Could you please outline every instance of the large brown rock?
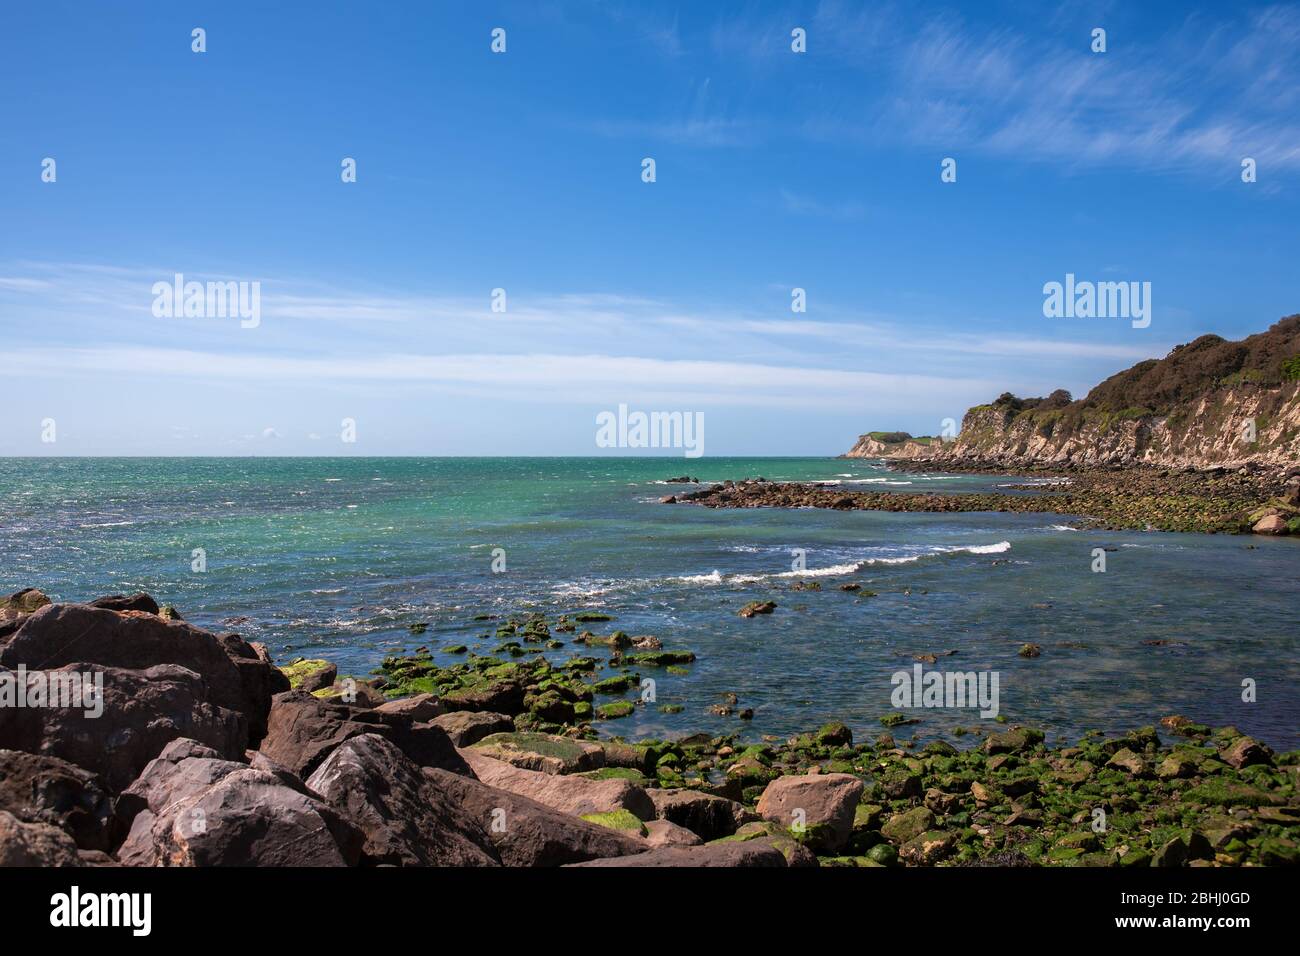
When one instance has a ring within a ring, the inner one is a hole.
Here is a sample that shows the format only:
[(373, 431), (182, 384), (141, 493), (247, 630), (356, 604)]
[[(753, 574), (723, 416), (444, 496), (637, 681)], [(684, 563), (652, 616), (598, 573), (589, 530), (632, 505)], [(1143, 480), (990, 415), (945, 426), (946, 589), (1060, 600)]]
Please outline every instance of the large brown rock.
[[(437, 718), (445, 714), (445, 709), (433, 694), (426, 693), (384, 702), (375, 707), (378, 712), (407, 715), (414, 722), (432, 722), (437, 724)], [(461, 712), (467, 716), (472, 716), (471, 712)], [(453, 737), (453, 743), (460, 745)]]
[(24, 823), (40, 823), (55, 826), (70, 834), (79, 849), (109, 851), (115, 845), (118, 833), (113, 814), (113, 802), (96, 775), (59, 758), (0, 749), (0, 810), (8, 811)]
[(454, 711), (433, 718), (430, 722), (443, 729), (458, 748), (468, 747), (493, 734), (511, 732), (514, 727), (513, 721), (505, 715), (482, 711)]
[(703, 845), (703, 840), (697, 835), (691, 831), (667, 820), (657, 819), (646, 823), (647, 835), (645, 839), (648, 845), (653, 848), (691, 846)]
[(160, 609), (156, 601), (149, 594), (142, 592), (129, 596), (121, 595), (113, 595), (102, 597), (90, 602), (88, 606), (116, 611), (139, 611), (152, 614), (158, 614)]
[(520, 768), (552, 774), (566, 774), (598, 769), (604, 765), (605, 751), (599, 744), (566, 737), (530, 732), (503, 732), (487, 737), (471, 746), (475, 752), (503, 761)]
[(502, 863), (508, 866), (557, 866), (587, 860), (640, 853), (648, 847), (644, 841), (557, 811), (527, 798), (488, 786), (480, 781), (441, 770), (427, 768), (422, 772), (460, 811), (463, 819), (483, 828)]
[(656, 815), (655, 806), (643, 788), (623, 779), (594, 780), (583, 777), (551, 774), (520, 768), (469, 749), (460, 751), (476, 777), (488, 785), (527, 797), (551, 808), (577, 816), (625, 810), (642, 820), (654, 820)]
[(25, 822), (8, 812), (0, 809), (0, 867), (75, 867), (83, 865), (78, 853), (75, 841), (59, 827), (41, 823)]
[(268, 723), (268, 732), (258, 749), (270, 759), (304, 779), (317, 769), (333, 749), (346, 740), (371, 732), (387, 738), (418, 765), (439, 767), (461, 773), (470, 772), (444, 731), (434, 725), (414, 723), (408, 715), (390, 713), (320, 699), (299, 691), (286, 691), (273, 697)]
[(1237, 769), (1256, 764), (1273, 764), (1273, 751), (1267, 746), (1247, 736), (1240, 736), (1218, 752), (1220, 759)]
[(1268, 534), (1281, 535), (1286, 533), (1288, 529), (1287, 519), (1278, 514), (1264, 516), (1253, 525), (1252, 532), (1258, 534)]
[(600, 859), (574, 865), (578, 866), (675, 868), (720, 867), (765, 867), (769, 868), (786, 867), (787, 863), (783, 854), (763, 838), (739, 842), (715, 843), (697, 847), (665, 847), (632, 856)]
[(244, 763), (221, 758), (216, 751), (189, 738), (179, 738), (168, 743), (161, 753), (144, 768), (139, 777), (118, 795), (115, 805), (116, 816), (125, 830), (129, 832), (137, 816), (146, 809), (157, 815), (172, 801), (198, 795), (230, 773), (244, 768)]
[(522, 683), (513, 680), (497, 681), (489, 685), (458, 690), (442, 697), (441, 702), (447, 711), (470, 710), (515, 715), (524, 710), (525, 687)]
[[(97, 718), (85, 709), (58, 707), (0, 708), (0, 747), (61, 758), (99, 775), (110, 792), (115, 793), (128, 786), (169, 742), (182, 736), (197, 740), (227, 759), (237, 759), (243, 753), (248, 735), (247, 722), (242, 714), (211, 702), (208, 682), (196, 672), (174, 664), (162, 664), (139, 671), (79, 663), (58, 670), (83, 674), (95, 669), (103, 673), (103, 711)], [(48, 679), (44, 672), (27, 672), (27, 682)]]
[(725, 798), (689, 789), (652, 789), (647, 792), (654, 804), (657, 818), (664, 819), (690, 830), (706, 841), (733, 834), (746, 820), (746, 812), (743, 805)]
[(855, 813), (863, 788), (862, 781), (850, 774), (831, 773), (780, 777), (768, 784), (757, 804), (757, 812), (765, 819), (796, 831), (802, 828), (809, 845), (828, 852), (839, 850), (847, 843), (851, 834)]
[(243, 687), (237, 670), (217, 636), (182, 621), (170, 621), (142, 611), (117, 611), (72, 604), (52, 604), (34, 612), (0, 650), (0, 666), (55, 669), (71, 663), (93, 664), (100, 668), (143, 670), (161, 664), (174, 664), (199, 674), (208, 686), (207, 700), (221, 707), (242, 712), (244, 705)]
[(355, 864), (360, 848), (360, 832), (325, 803), (302, 792), (274, 774), (248, 767), (233, 768), (207, 787), (189, 789), (196, 781), (186, 764), (207, 758), (186, 758), (175, 764), (175, 778), (187, 783), (157, 811), (141, 810), (117, 856), (121, 864), (139, 866), (339, 866)]
[(273, 664), (264, 646), (256, 643), (245, 642), (238, 634), (227, 633), (216, 636), (238, 672), (241, 691), (241, 709), (249, 723), (249, 748), (256, 748), (265, 735), (273, 695), (290, 690), (289, 680), (281, 670)]
[(350, 738), (335, 748), (306, 782), (309, 789), (361, 828), (364, 838), (361, 863), (373, 865), (421, 866), (497, 866), (500, 861), (481, 824), (467, 818), (464, 809), (451, 800), (444, 789), (436, 786), (391, 742), (373, 733)]

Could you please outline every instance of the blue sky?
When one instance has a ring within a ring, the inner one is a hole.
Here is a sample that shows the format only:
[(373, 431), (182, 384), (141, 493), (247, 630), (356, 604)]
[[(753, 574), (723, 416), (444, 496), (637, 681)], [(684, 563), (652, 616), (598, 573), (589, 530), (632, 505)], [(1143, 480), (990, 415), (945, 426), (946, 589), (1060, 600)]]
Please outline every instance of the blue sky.
[[(595, 414), (616, 407), (704, 412), (707, 454), (837, 454), (870, 428), (926, 433), (1004, 390), (1037, 395), (1063, 386), (1080, 395), (1105, 376), (1205, 332), (1240, 338), (1298, 310), (1295, 258), (1300, 138), (1300, 8), (1294, 5), (1155, 3), (869, 3), (62, 3), (49, 1), (0, 11), (0, 74), (7, 92), (0, 132), (0, 317), (7, 353), (0, 454), (595, 454)], [(1045, 319), (1041, 287), (1065, 277), (1151, 282), (1154, 320), (1143, 330), (1122, 319)], [(188, 279), (260, 282), (261, 322), (154, 316), (152, 286), (180, 272)], [(358, 442), (339, 442), (341, 419), (356, 419)], [(340, 182), (342, 158), (356, 158), (358, 182)], [(807, 312), (791, 312), (791, 288), (807, 289)], [(957, 159), (957, 182), (939, 181), (944, 157)], [(1257, 160), (1258, 182), (1241, 182), (1242, 158)], [(207, 30), (207, 53), (191, 52), (192, 28)], [(807, 53), (790, 51), (793, 28), (807, 30)], [(1094, 27), (1107, 30), (1107, 52), (1090, 52)], [(506, 29), (506, 53), (490, 52), (493, 28)], [(507, 312), (490, 311), (492, 289), (506, 289)], [(655, 158), (657, 182), (641, 181), (642, 158)], [(57, 181), (41, 182), (44, 158), (56, 159)], [(45, 418), (56, 420), (57, 442), (40, 441)]]

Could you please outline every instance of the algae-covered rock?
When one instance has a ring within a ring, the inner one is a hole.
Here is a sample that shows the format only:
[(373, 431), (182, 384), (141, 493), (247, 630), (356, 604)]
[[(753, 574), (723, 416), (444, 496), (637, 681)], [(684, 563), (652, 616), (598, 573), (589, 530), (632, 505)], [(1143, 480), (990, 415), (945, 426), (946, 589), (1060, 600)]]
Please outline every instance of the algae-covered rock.
[(644, 823), (637, 817), (628, 811), (623, 809), (604, 812), (581, 814), (582, 820), (632, 835), (643, 837), (648, 836), (648, 832)]
[(936, 821), (935, 815), (929, 808), (922, 806), (912, 808), (892, 816), (880, 829), (881, 834), (892, 843), (901, 844), (913, 839), (933, 828)]
[(631, 701), (621, 700), (596, 706), (595, 711), (596, 718), (605, 720), (621, 718), (631, 715), (635, 708)]
[(604, 765), (604, 750), (597, 744), (553, 735), (534, 733), (508, 732), (493, 734), (473, 744), (471, 749), (483, 754), (525, 769), (551, 773), (572, 773), (596, 769)]

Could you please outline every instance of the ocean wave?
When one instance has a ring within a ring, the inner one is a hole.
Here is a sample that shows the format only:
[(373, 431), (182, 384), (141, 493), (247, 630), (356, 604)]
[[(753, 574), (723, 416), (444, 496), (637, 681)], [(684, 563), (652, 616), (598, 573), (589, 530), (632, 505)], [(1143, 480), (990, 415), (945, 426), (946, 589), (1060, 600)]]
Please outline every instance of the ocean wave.
[(1006, 540), (986, 545), (934, 546), (912, 554), (871, 557), (822, 567), (778, 572), (723, 572), (717, 569), (703, 573), (671, 576), (664, 578), (616, 579), (611, 580), (567, 582), (554, 586), (551, 590), (552, 597), (564, 599), (591, 599), (605, 596), (615, 592), (655, 587), (670, 583), (700, 586), (745, 585), (779, 580), (844, 576), (858, 572), (872, 566), (908, 564), (943, 555), (965, 553), (976, 555), (1001, 554), (1011, 549), (1011, 543)]
[(842, 576), (855, 573), (871, 566), (907, 564), (946, 554), (968, 553), (977, 555), (1000, 554), (1012, 549), (1011, 543), (1005, 540), (994, 544), (963, 546), (935, 546), (927, 550), (908, 555), (871, 557), (856, 561), (818, 568), (762, 573), (723, 573), (717, 570), (704, 574), (677, 576), (668, 580), (691, 584), (756, 583), (767, 580), (828, 577)]
[(80, 528), (85, 529), (113, 527), (126, 526), (133, 526), (136, 522), (128, 520), (122, 521), (96, 523), (84, 523), (79, 525)]
[(1003, 553), (1011, 549), (1011, 543), (1005, 540), (995, 544), (982, 546), (973, 546), (952, 548), (947, 550), (956, 552), (965, 551), (974, 554), (986, 554)]

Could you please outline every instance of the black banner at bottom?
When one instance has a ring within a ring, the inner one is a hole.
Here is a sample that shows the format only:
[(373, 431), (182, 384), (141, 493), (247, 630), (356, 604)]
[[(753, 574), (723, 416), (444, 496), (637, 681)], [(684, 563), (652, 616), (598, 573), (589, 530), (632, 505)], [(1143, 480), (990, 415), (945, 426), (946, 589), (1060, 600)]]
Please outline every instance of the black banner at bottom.
[(693, 938), (734, 938), (736, 916), (780, 919), (780, 912), (800, 913), (798, 926), (864, 916), (927, 920), (938, 933), (988, 923), (1017, 931), (1068, 929), (1071, 938), (1167, 932), (1213, 936), (1270, 928), (1275, 932), (1292, 923), (1285, 892), (1289, 874), (1275, 869), (996, 869), (992, 868), (763, 870), (737, 869), (504, 870), (500, 869), (349, 870), (92, 868), (75, 870), (0, 870), (0, 886), (11, 933), (101, 939), (130, 944), (149, 941), (184, 942), (231, 932), (257, 942), (279, 939), (313, 946), (376, 933), (386, 944), (444, 934), (460, 922), (478, 920), (496, 943), (514, 938), (530, 941), (569, 911), (579, 932), (588, 908), (606, 933), (626, 915), (629, 930), (691, 932)]

